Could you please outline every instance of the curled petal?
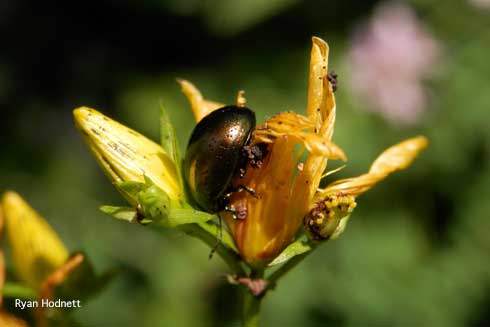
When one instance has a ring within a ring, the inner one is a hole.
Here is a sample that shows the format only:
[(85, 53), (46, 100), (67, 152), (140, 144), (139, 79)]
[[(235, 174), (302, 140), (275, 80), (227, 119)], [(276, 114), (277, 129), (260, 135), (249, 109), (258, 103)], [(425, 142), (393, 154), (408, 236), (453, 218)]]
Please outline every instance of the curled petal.
[(64, 264), (68, 257), (68, 253), (64, 245), (58, 236), (43, 218), (32, 208), (15, 192), (9, 191), (4, 194), (1, 203), (5, 217), (6, 231), (12, 254), (12, 258), (17, 272), (20, 279), (34, 289), (38, 289), (45, 277)]
[[(329, 48), (327, 43), (319, 38), (313, 36), (312, 41), (313, 43), (310, 60), (310, 69), (307, 111), (308, 117), (315, 123), (315, 132), (326, 141), (331, 142), (333, 134), (336, 115), (336, 104), (332, 86), (327, 77), (329, 53)], [(310, 199), (313, 198), (322, 177), (322, 175), (327, 166), (328, 159), (335, 157), (315, 156), (309, 156), (304, 164), (305, 171), (310, 172), (311, 177), (310, 184)], [(346, 161), (345, 155), (338, 155), (337, 157)]]
[(198, 89), (190, 82), (181, 78), (176, 81), (181, 85), (182, 91), (189, 101), (196, 121), (196, 123), (213, 111), (224, 106), (223, 104), (216, 102), (204, 99), (202, 95)]
[(315, 122), (317, 132), (331, 140), (333, 133), (333, 129), (335, 121), (335, 99), (332, 86), (327, 77), (329, 53), (329, 46), (325, 41), (317, 37), (312, 37), (313, 44), (310, 57), (310, 66), (307, 111), (307, 114), (310, 119)]
[(428, 143), (427, 139), (421, 135), (415, 138), (409, 139), (387, 149), (373, 162), (369, 171), (370, 174), (387, 175), (397, 170), (402, 170), (408, 167), (421, 150), (425, 149)]
[(328, 60), (329, 48), (327, 43), (318, 37), (313, 37), (312, 40), (313, 45), (311, 50), (310, 61), (309, 83), (308, 92), (307, 113), (309, 117), (316, 121), (320, 120), (317, 115), (321, 114), (318, 110), (321, 105), (324, 93), (324, 86), (325, 79), (323, 78), (327, 75), (328, 65)]
[(339, 180), (329, 185), (323, 190), (319, 191), (315, 198), (322, 198), (327, 194), (339, 192), (346, 195), (351, 195), (358, 196), (371, 188), (390, 174), (395, 171), (407, 168), (417, 156), (420, 151), (427, 147), (428, 142), (426, 138), (422, 136), (418, 136), (407, 140), (393, 146), (384, 151), (373, 163), (368, 173), (356, 177)]
[(93, 109), (85, 107), (81, 107), (74, 110), (75, 122), (87, 144), (106, 174), (115, 182), (144, 182), (144, 176), (148, 177), (172, 199), (179, 199), (183, 196), (175, 164), (162, 147), (139, 133), (111, 119)]
[(346, 160), (347, 158), (341, 149), (336, 145), (315, 132), (315, 124), (307, 117), (291, 112), (283, 112), (273, 117), (257, 128), (254, 132), (254, 143), (262, 142), (267, 143), (273, 143), (275, 139), (282, 137), (290, 137), (302, 144), (311, 154), (325, 158)]

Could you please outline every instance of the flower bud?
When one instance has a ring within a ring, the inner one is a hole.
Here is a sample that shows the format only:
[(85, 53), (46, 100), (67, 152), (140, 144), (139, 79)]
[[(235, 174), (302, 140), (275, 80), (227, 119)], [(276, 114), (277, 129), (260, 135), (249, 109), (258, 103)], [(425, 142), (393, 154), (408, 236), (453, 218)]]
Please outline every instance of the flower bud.
[(34, 289), (38, 289), (45, 278), (56, 269), (64, 264), (68, 257), (68, 252), (64, 245), (57, 235), (44, 219), (32, 208), (15, 192), (9, 191), (2, 196), (1, 204), (5, 218), (6, 228), (6, 232), (10, 246), (14, 265), (20, 279)]
[(326, 196), (325, 198), (317, 202), (312, 210), (304, 217), (304, 224), (305, 228), (313, 239), (318, 240), (325, 240), (338, 237), (343, 230), (347, 221), (348, 217), (357, 205), (353, 196), (345, 195), (339, 192), (339, 193)]
[[(176, 165), (161, 146), (135, 131), (107, 117), (96, 110), (85, 107), (81, 107), (74, 110), (75, 122), (90, 149), (105, 172), (114, 182), (144, 182), (144, 175), (149, 178), (173, 200), (179, 200), (184, 196), (179, 180)], [(123, 194), (135, 206), (135, 200), (127, 197), (127, 194)]]

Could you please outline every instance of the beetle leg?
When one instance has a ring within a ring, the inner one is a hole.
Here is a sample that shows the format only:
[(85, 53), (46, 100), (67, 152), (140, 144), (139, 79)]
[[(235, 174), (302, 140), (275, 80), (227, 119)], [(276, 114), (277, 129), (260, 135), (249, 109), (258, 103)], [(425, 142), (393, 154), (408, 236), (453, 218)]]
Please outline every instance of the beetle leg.
[[(227, 212), (228, 212), (232, 213), (232, 217), (233, 219), (237, 219), (237, 214), (236, 216), (237, 209), (236, 211), (235, 207), (226, 205), (223, 210)], [(226, 195), (227, 197), (232, 194), (230, 193), (229, 193)]]
[(240, 184), (236, 189), (235, 192), (240, 192), (245, 191), (254, 197), (258, 199), (260, 199), (261, 198), (259, 194), (257, 194), (255, 190), (244, 185)]

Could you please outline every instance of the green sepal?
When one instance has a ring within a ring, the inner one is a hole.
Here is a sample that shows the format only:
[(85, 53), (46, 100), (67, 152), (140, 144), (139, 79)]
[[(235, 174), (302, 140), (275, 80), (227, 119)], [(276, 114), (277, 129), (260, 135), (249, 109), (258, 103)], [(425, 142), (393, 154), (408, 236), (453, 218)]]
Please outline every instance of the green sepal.
[(296, 241), (287, 246), (268, 266), (270, 267), (279, 264), (283, 263), (289, 260), (294, 257), (305, 253), (310, 251), (314, 248), (313, 247), (308, 241), (300, 240), (296, 240)]
[(180, 150), (174, 128), (171, 122), (168, 114), (165, 108), (161, 102), (160, 107), (160, 129), (161, 145), (164, 150), (174, 162), (178, 168), (181, 159)]
[[(176, 136), (175, 129), (165, 108), (163, 104), (164, 103), (160, 103), (160, 131), (161, 145), (164, 150), (169, 156), (173, 161), (177, 171), (178, 179), (181, 189), (185, 188), (182, 174), (182, 159), (179, 146), (178, 139)], [(184, 195), (185, 198), (185, 192)]]
[(335, 230), (332, 234), (330, 238), (331, 239), (335, 239), (341, 235), (344, 231), (348, 222), (350, 215), (348, 215), (343, 217), (342, 217), (339, 222), (336, 229)]
[(137, 182), (131, 181), (122, 181), (120, 182), (115, 182), (114, 185), (116, 188), (123, 196), (129, 203), (132, 206), (137, 207), (138, 205), (138, 193), (140, 192), (146, 187), (144, 183)]
[(106, 214), (110, 215), (114, 218), (133, 223), (137, 222), (137, 218), (138, 214), (136, 210), (134, 208), (130, 207), (124, 207), (112, 206), (104, 205), (106, 206), (101, 206), (99, 209)]
[(161, 221), (159, 224), (165, 227), (170, 228), (174, 228), (180, 225), (196, 223), (198, 224), (205, 223), (215, 218), (217, 216), (205, 212), (189, 208), (171, 208), (168, 214), (167, 219)]

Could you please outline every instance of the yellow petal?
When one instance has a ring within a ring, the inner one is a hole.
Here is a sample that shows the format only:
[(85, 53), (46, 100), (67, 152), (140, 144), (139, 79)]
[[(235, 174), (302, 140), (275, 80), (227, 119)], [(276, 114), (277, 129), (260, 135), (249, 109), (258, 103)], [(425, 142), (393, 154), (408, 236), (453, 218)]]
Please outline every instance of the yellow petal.
[(28, 327), (28, 325), (26, 322), (3, 310), (0, 310), (0, 326), (5, 327)]
[(318, 193), (315, 198), (320, 199), (331, 193), (340, 192), (346, 195), (352, 195), (356, 196), (363, 193), (395, 171), (407, 168), (417, 156), (421, 150), (425, 149), (428, 143), (427, 139), (421, 135), (404, 141), (389, 148), (382, 153), (373, 163), (368, 173), (356, 177), (339, 180), (329, 185), (323, 190)]
[[(325, 41), (314, 36), (312, 39), (313, 44), (310, 59), (310, 68), (307, 111), (308, 117), (315, 122), (315, 132), (326, 142), (332, 144), (331, 140), (333, 135), (336, 115), (336, 107), (335, 98), (332, 87), (327, 77), (329, 54), (329, 46)], [(312, 199), (322, 178), (323, 173), (327, 167), (328, 159), (341, 159), (345, 161), (346, 157), (343, 153), (337, 152), (338, 156), (309, 156), (304, 164), (304, 171), (310, 173), (310, 199)]]
[(135, 131), (107, 117), (94, 109), (81, 107), (74, 110), (74, 115), (76, 126), (81, 132), (88, 146), (107, 175), (115, 182), (127, 181), (144, 182), (144, 174), (148, 177), (159, 187), (166, 192), (171, 199), (181, 199), (182, 193), (175, 165), (161, 146)]
[(259, 126), (253, 133), (254, 139), (254, 143), (264, 142), (265, 143), (273, 143), (275, 139), (283, 137), (290, 137), (303, 144), (310, 154), (324, 158), (347, 160), (346, 156), (339, 147), (317, 133), (315, 133), (315, 123), (308, 118), (293, 112), (283, 112), (271, 118), (265, 123)]
[(178, 83), (181, 85), (182, 91), (189, 101), (197, 124), (204, 116), (206, 116), (211, 112), (219, 108), (224, 107), (224, 104), (204, 99), (202, 95), (198, 89), (190, 82), (186, 80), (182, 79), (177, 79)]
[(330, 140), (332, 138), (335, 119), (335, 99), (332, 87), (327, 78), (329, 54), (329, 46), (325, 41), (317, 37), (312, 37), (313, 44), (310, 57), (310, 67), (308, 89), (307, 116), (316, 123), (316, 132)]
[(328, 62), (329, 48), (327, 43), (318, 37), (313, 37), (312, 40), (313, 45), (311, 50), (310, 61), (309, 83), (308, 88), (307, 113), (310, 118), (315, 121), (319, 121), (320, 120), (316, 117), (320, 115), (319, 109), (322, 102), (324, 91), (324, 78), (327, 74), (328, 66)]
[(6, 225), (6, 230), (14, 264), (19, 277), (24, 282), (34, 289), (38, 289), (45, 277), (64, 264), (68, 257), (68, 252), (59, 237), (42, 217), (33, 209), (15, 192), (9, 191), (4, 194), (1, 203), (4, 212)]
[(235, 181), (255, 190), (259, 198), (252, 196), (246, 192), (234, 193), (230, 198), (230, 205), (241, 210), (246, 213), (246, 219), (234, 219), (228, 214), (223, 215), (233, 235), (242, 257), (249, 263), (255, 266), (265, 265), (279, 254), (294, 238), (303, 218), (309, 210), (309, 198), (308, 179), (303, 184), (293, 183), (303, 172), (297, 170), (298, 159), (294, 154), (294, 149), (298, 142), (292, 142), (291, 138), (281, 137), (269, 146), (267, 155), (261, 167), (257, 169), (249, 168), (244, 178), (237, 177)]

